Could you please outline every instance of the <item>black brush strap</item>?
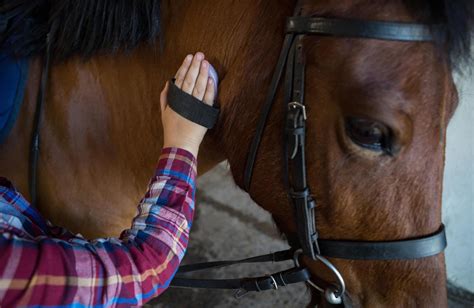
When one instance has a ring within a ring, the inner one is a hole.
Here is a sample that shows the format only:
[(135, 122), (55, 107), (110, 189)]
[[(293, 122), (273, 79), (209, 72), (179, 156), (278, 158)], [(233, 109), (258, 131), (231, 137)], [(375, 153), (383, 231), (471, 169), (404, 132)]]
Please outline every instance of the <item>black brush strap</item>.
[(174, 79), (169, 81), (168, 97), (167, 98), (169, 107), (177, 113), (189, 120), (193, 122), (209, 129), (214, 127), (218, 120), (220, 111), (218, 107), (211, 106), (178, 88), (174, 83)]

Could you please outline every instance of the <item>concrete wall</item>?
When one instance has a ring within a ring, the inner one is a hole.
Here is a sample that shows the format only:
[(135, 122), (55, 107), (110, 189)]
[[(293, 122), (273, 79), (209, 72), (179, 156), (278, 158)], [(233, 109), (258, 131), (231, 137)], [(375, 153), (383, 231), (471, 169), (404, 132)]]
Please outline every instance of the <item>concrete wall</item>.
[(474, 175), (474, 73), (470, 76), (458, 77), (457, 82), (460, 98), (460, 104), (448, 128), (444, 184), (443, 205), (443, 211), (444, 221), (447, 228), (448, 246), (446, 253), (448, 277), (453, 283), (474, 293)]

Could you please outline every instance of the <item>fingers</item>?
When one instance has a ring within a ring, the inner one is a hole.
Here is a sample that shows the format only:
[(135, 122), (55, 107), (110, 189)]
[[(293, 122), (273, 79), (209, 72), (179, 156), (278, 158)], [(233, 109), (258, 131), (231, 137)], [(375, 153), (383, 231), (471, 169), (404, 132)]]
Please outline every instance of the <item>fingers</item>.
[(196, 98), (202, 101), (205, 93), (208, 81), (209, 76), (208, 73), (209, 67), (209, 63), (205, 60), (203, 61), (202, 61), (198, 77), (197, 78), (193, 91), (192, 95)]
[(205, 92), (203, 100), (205, 103), (212, 106), (214, 102), (216, 90), (215, 92), (215, 86), (214, 82), (212, 78), (208, 78), (206, 91)]
[(204, 54), (200, 52), (197, 52), (194, 57), (191, 64), (187, 72), (182, 85), (181, 90), (189, 94), (192, 94), (195, 86), (198, 75), (200, 71), (201, 65), (201, 63), (204, 58)]
[(192, 56), (191, 54), (186, 56), (181, 66), (178, 70), (175, 76), (175, 85), (179, 88), (181, 88), (189, 68), (191, 64), (191, 60), (193, 59), (193, 54)]
[[(210, 65), (208, 61), (204, 60), (205, 56), (202, 52), (198, 52), (194, 55), (188, 55), (183, 62), (175, 76), (175, 85), (183, 91), (210, 105), (212, 105), (215, 99), (216, 91), (216, 86), (212, 78), (209, 78), (209, 73)], [(167, 99), (160, 98), (162, 102), (166, 102)], [(162, 93), (167, 90), (168, 84)], [(166, 108), (166, 103), (163, 108)]]

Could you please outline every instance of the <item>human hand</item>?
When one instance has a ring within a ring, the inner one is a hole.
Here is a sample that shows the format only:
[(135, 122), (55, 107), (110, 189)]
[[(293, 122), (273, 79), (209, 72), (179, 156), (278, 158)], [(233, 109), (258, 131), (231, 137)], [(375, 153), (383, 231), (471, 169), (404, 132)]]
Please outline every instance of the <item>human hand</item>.
[[(178, 114), (169, 107), (167, 101), (167, 95), (169, 86), (168, 81), (160, 96), (161, 111), (164, 134), (164, 147), (177, 147), (187, 150), (197, 157), (200, 145), (207, 130), (205, 127), (194, 123)], [(209, 105), (213, 105), (216, 92), (215, 84), (213, 80), (209, 75), (209, 69), (210, 65), (208, 61), (204, 60), (205, 57), (203, 53), (199, 52), (194, 55), (188, 55), (175, 75), (175, 85), (180, 89)]]

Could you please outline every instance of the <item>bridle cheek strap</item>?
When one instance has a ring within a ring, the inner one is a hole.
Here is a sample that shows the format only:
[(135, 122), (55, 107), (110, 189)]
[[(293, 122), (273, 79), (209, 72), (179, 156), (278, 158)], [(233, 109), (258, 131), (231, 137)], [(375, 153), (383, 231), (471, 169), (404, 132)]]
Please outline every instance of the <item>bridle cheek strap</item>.
[(304, 92), (305, 66), (303, 50), (303, 35), (298, 35), (293, 43), (288, 56), (285, 79), (285, 99), (287, 107), (286, 129), (285, 134), (286, 138), (284, 154), (285, 170), (285, 181), (288, 186), (288, 194), (294, 208), (294, 212), (296, 217), (299, 242), (304, 254), (315, 260), (316, 254), (320, 254), (317, 241), (318, 235), (316, 229), (315, 209), (316, 205), (315, 201), (312, 197), (307, 182), (305, 157), (306, 113), (306, 108), (304, 104)]

